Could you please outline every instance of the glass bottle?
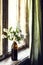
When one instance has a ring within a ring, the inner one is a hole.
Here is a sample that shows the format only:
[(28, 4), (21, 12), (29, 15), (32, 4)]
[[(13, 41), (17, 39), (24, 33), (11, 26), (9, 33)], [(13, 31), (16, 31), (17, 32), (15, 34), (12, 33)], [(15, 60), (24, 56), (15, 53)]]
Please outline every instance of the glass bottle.
[(18, 60), (17, 59), (17, 49), (18, 47), (17, 42), (14, 41), (11, 48), (11, 59), (14, 61)]

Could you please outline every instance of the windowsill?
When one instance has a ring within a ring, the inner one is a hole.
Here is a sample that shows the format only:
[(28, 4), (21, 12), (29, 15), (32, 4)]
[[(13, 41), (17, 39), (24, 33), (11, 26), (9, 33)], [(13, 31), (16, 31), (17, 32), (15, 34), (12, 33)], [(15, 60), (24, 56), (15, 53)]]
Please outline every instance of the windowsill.
[(10, 57), (11, 55), (11, 53), (7, 53), (9, 54), (4, 54), (0, 56), (0, 61), (2, 61)]
[(21, 61), (25, 58), (27, 57), (30, 58), (30, 53), (28, 52), (30, 52), (28, 48), (18, 53), (18, 61), (12, 61), (10, 56), (9, 58), (8, 58), (0, 62), (1, 65), (12, 65), (13, 63), (16, 64)]
[(18, 60), (21, 60), (28, 56), (29, 59), (30, 57), (30, 49), (28, 48), (24, 50), (23, 50), (18, 53)]
[[(5, 59), (10, 57), (11, 56), (11, 52), (12, 51), (8, 52), (7, 53), (0, 56), (0, 61), (4, 60)], [(21, 46), (23, 47), (19, 47), (18, 50), (18, 57), (20, 52), (21, 53), (25, 51), (25, 50), (29, 48), (25, 46)], [(30, 52), (29, 51), (29, 53), (30, 53)]]

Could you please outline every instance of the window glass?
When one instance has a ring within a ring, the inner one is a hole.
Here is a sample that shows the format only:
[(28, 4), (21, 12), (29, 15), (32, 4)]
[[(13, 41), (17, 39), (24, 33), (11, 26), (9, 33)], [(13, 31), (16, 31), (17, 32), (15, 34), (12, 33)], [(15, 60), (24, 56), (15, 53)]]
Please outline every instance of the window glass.
[[(12, 45), (13, 41), (7, 40), (7, 39), (4, 39), (2, 40), (2, 32), (4, 32), (2, 31), (3, 29), (2, 28), (10, 28), (12, 26), (14, 30), (16, 29), (17, 26), (19, 28), (22, 30), (22, 33), (24, 35), (24, 39), (20, 41), (20, 44), (18, 44), (18, 47), (24, 46), (23, 45), (27, 45), (29, 49), (31, 48), (31, 41), (32, 41), (32, 0), (13, 0), (13, 1), (12, 0), (4, 0), (2, 1), (2, 0), (0, 0), (1, 2), (0, 2), (0, 16), (1, 17), (0, 20), (1, 22), (0, 22), (0, 34), (1, 36), (0, 36), (0, 55), (2, 55), (3, 52), (6, 53), (8, 52), (11, 51), (11, 45)], [(5, 5), (3, 6), (3, 4)], [(4, 43), (3, 43), (4, 40)], [(4, 51), (2, 52), (2, 51)], [(3, 6), (3, 7), (2, 6)], [(3, 15), (3, 16), (2, 15)], [(6, 51), (6, 52), (5, 51)]]
[[(26, 39), (26, 0), (12, 0), (14, 1), (10, 0), (8, 2), (8, 28), (10, 28), (12, 26), (15, 31), (16, 27), (19, 27), (21, 29), (23, 36), (24, 34), (24, 39)], [(8, 40), (8, 51), (11, 51), (11, 46), (13, 42), (13, 41)], [(19, 45), (18, 43), (18, 47), (23, 46), (21, 45), (25, 45), (25, 41), (23, 39), (20, 43)], [(29, 24), (29, 23), (28, 22), (28, 24)], [(29, 28), (28, 27), (28, 29), (29, 29)], [(28, 32), (29, 32), (29, 31), (28, 30)], [(28, 35), (28, 37), (29, 37), (29, 36)], [(28, 38), (28, 40), (29, 40), (29, 39)], [(29, 42), (28, 43), (29, 45)]]

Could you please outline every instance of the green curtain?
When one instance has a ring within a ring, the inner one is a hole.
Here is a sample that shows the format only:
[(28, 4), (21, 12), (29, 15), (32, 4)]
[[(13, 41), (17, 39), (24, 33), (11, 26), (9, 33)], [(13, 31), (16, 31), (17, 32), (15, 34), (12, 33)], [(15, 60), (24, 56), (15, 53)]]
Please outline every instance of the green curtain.
[(32, 46), (31, 59), (31, 64), (36, 65), (38, 65), (39, 60), (41, 56), (41, 9), (40, 0), (34, 0), (34, 1), (33, 5), (34, 3), (33, 8), (33, 19), (32, 24), (33, 22), (32, 33), (32, 39), (33, 37), (32, 42)]

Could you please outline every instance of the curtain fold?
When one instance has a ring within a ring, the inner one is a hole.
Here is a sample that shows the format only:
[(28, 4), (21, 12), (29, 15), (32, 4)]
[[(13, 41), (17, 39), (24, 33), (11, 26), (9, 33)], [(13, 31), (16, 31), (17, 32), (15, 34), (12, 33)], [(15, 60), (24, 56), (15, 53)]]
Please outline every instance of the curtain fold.
[[(33, 21), (32, 22), (33, 22), (33, 28), (32, 29), (33, 31), (32, 31), (32, 38), (34, 38), (32, 39), (32, 53), (31, 53), (31, 63), (32, 65), (39, 65), (38, 63), (39, 63), (39, 61), (41, 56), (41, 5), (40, 5), (40, 0), (34, 0), (34, 3), (33, 3), (34, 4), (33, 7), (34, 8), (33, 11), (35, 11), (33, 12)], [(33, 22), (34, 21), (34, 22)]]

